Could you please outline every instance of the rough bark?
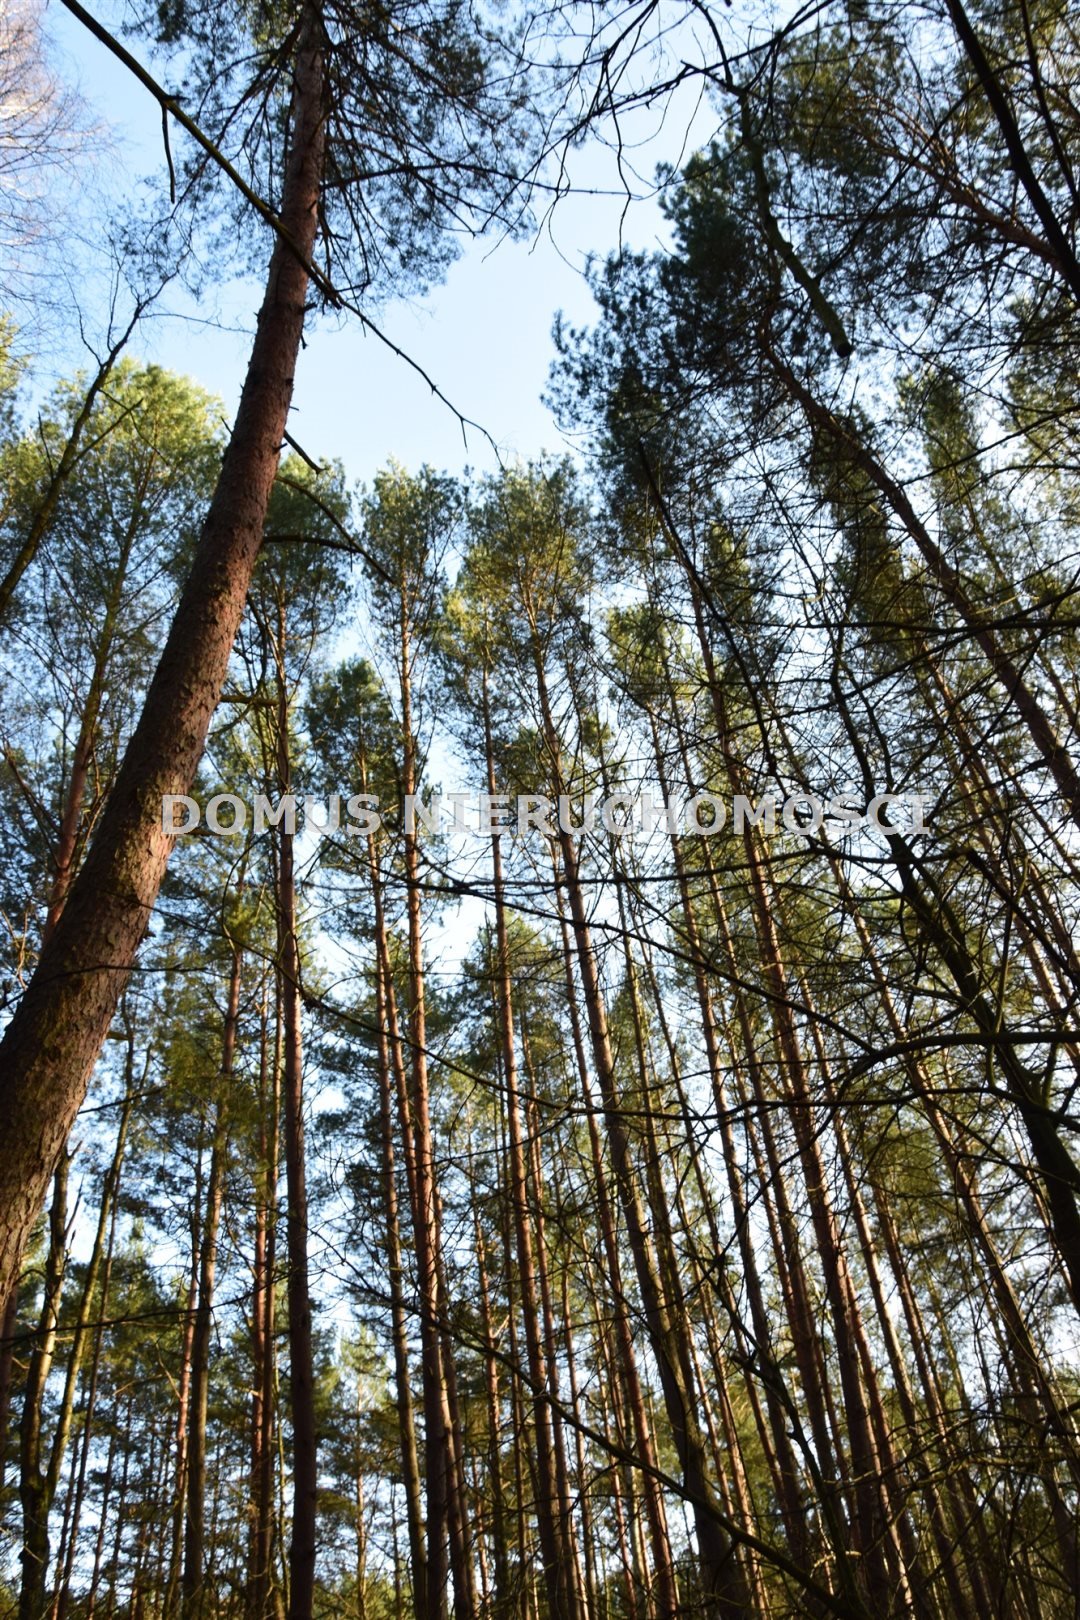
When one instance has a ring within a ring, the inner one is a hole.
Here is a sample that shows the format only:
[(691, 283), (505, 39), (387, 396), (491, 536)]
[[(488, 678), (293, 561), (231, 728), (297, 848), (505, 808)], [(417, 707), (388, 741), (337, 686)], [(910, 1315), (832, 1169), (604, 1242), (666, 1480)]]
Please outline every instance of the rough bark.
[(221, 689), (259, 548), (288, 413), (310, 279), (304, 265), (314, 246), (323, 162), (323, 61), (315, 15), (310, 12), (296, 59), (289, 159), (280, 211), (283, 228), (300, 253), (279, 237), (271, 257), (266, 292), (234, 428), (196, 555), (162, 656), (91, 849), (0, 1046), (0, 1138), (6, 1145), (0, 1164), (0, 1299), (5, 1303), (17, 1277), (20, 1257), (70, 1130), (151, 914), (173, 841), (162, 825), (162, 795), (189, 792)]

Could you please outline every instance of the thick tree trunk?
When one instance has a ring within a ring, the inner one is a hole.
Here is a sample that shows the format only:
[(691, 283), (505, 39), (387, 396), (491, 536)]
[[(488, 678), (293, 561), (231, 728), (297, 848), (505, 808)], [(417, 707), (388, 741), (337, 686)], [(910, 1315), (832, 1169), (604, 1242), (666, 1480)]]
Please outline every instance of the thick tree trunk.
[(279, 214), (299, 255), (279, 237), (271, 257), (267, 288), (234, 429), (198, 549), (162, 657), (90, 852), (68, 896), (63, 914), (0, 1044), (0, 1141), (0, 1302), (6, 1305), (23, 1249), (64, 1146), (153, 908), (173, 841), (162, 827), (162, 796), (189, 791), (219, 695), (259, 547), (289, 407), (309, 280), (304, 264), (314, 247), (323, 164), (324, 70), (317, 15), (310, 11), (296, 58), (289, 161)]

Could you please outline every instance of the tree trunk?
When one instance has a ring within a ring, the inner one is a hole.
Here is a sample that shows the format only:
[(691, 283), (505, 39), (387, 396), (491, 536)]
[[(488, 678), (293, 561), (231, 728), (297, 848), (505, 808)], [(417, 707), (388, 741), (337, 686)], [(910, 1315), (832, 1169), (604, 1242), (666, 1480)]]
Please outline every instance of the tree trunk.
[(631, 1327), (629, 1305), (624, 1289), (614, 1210), (610, 1194), (587, 1065), (573, 976), (573, 951), (568, 924), (563, 911), (558, 864), (553, 872), (561, 935), (563, 961), (576, 1069), (585, 1107), (594, 1187), (608, 1279), (612, 1297), (611, 1310), (619, 1365), (631, 1418), (634, 1448), (643, 1465), (643, 1487), (653, 1569), (652, 1599), (657, 1620), (673, 1620), (679, 1611), (678, 1589), (662, 1489), (652, 1470), (657, 1466), (653, 1431), (645, 1405)]
[[(403, 1129), (412, 1133), (414, 1165), (414, 1221), (420, 1306), (425, 1424), (425, 1468), (427, 1487), (428, 1620), (443, 1620), (446, 1604), (447, 1541), (454, 1583), (455, 1620), (472, 1620), (471, 1572), (458, 1465), (460, 1438), (455, 1435), (447, 1380), (446, 1349), (440, 1325), (442, 1303), (439, 1204), (430, 1113), (418, 834), (407, 830), (403, 837), (408, 933), (408, 1027), (411, 1063), (411, 1086)], [(414, 796), (417, 786), (416, 744), (413, 729), (411, 675), (410, 605), (404, 571), (401, 584), (400, 661), (399, 673), (402, 717), (402, 793)]]
[(944, 555), (916, 513), (903, 489), (871, 451), (802, 383), (766, 340), (764, 354), (779, 380), (802, 407), (811, 426), (825, 431), (882, 495), (915, 544), (944, 597), (980, 649), (1023, 724), (1066, 803), (1073, 822), (1080, 828), (1080, 774), (1036, 695), (1026, 681), (1022, 671), (978, 605), (971, 599), (963, 577)]
[(93, 413), (95, 405), (150, 300), (140, 299), (126, 328), (100, 364), (76, 415), (60, 456), (50, 476), (21, 546), (0, 583), (0, 624), (7, 618), (13, 597), (24, 574), (33, 561), (48, 531), (65, 484), (78, 464), (80, 442)]
[[(374, 835), (369, 833), (367, 843), (374, 912), (376, 943), (375, 977), (380, 1130), (383, 1165), (384, 1211), (391, 1310), (396, 1399), (410, 1557), (412, 1594), (417, 1616), (427, 1613), (427, 1562), (422, 1514), (420, 1473), (408, 1354), (408, 1334), (404, 1295), (404, 1278), (392, 1120), (393, 1090), (388, 973), (389, 956), (378, 857)], [(362, 786), (366, 792), (366, 772), (361, 759)]]
[(4, 1307), (17, 1278), (20, 1257), (78, 1109), (154, 906), (173, 840), (162, 828), (162, 795), (189, 792), (222, 685), (259, 548), (289, 407), (309, 280), (304, 264), (314, 248), (323, 164), (324, 72), (319, 18), (309, 9), (297, 53), (290, 123), (291, 149), (280, 208), (283, 229), (300, 254), (278, 237), (270, 263), (267, 288), (236, 421), (200, 543), (163, 653), (90, 852), (68, 895), (65, 909), (0, 1044), (4, 1082), (0, 1108), (0, 1299)]
[(49, 1506), (46, 1481), (41, 1465), (45, 1390), (54, 1359), (62, 1286), (67, 1261), (69, 1156), (65, 1148), (56, 1172), (48, 1217), (49, 1240), (45, 1264), (41, 1309), (27, 1374), (20, 1425), (20, 1473), (19, 1490), (22, 1513), (23, 1537), (18, 1620), (42, 1620), (46, 1607), (46, 1581), (49, 1556)]
[[(53, 1603), (52, 1620), (65, 1620), (71, 1596), (70, 1588), (79, 1538), (81, 1516), (85, 1498), (100, 1370), (104, 1343), (116, 1232), (118, 1205), (116, 1194), (123, 1149), (118, 1132), (118, 1151), (114, 1157), (115, 1174), (109, 1204), (109, 1228), (101, 1280), (99, 1319), (94, 1331), (94, 1346), (91, 1360), (79, 1452), (79, 1462), (72, 1493), (66, 1545), (63, 1550), (62, 1569)], [(129, 1117), (135, 1101), (133, 1097), (125, 1100), (125, 1114)]]
[(273, 1470), (275, 1277), (274, 1272), (278, 1177), (278, 1150), (280, 1091), (280, 1048), (276, 1019), (273, 1046), (270, 1039), (268, 996), (265, 990), (261, 1009), (259, 1094), (258, 1159), (254, 1174), (255, 1218), (252, 1306), (252, 1387), (250, 1429), (250, 1516), (246, 1610), (247, 1620), (267, 1620), (271, 1574), (273, 1526)]
[[(125, 1077), (125, 1091), (112, 1159), (103, 1179), (95, 1235), (72, 1331), (72, 1341), (65, 1373), (64, 1387), (43, 1477), (43, 1507), (47, 1516), (56, 1497), (71, 1430), (77, 1389), (88, 1338), (88, 1328), (104, 1263), (105, 1271), (98, 1310), (103, 1317), (109, 1277), (116, 1204), (130, 1120), (135, 1100), (135, 1068), (134, 1031), (129, 1025)], [(81, 1505), (82, 1482), (80, 1478), (74, 1510), (74, 1525), (64, 1526), (74, 1544)], [(91, 1425), (97, 1355), (84, 1420), (88, 1432)], [(58, 1554), (61, 1571), (70, 1570), (67, 1542), (63, 1537)], [(85, 1473), (86, 1449), (84, 1445), (80, 1476)], [(58, 1594), (53, 1603), (54, 1611), (60, 1606)], [(95, 1339), (100, 1350), (100, 1332)]]
[(215, 1600), (205, 1592), (206, 1559), (205, 1552), (206, 1434), (218, 1238), (228, 1151), (227, 1121), (235, 1054), (241, 977), (241, 952), (234, 950), (231, 968), (223, 1035), (221, 1070), (214, 1103), (214, 1123), (200, 1252), (198, 1294), (192, 1343), (188, 1439), (186, 1457), (186, 1504), (183, 1569), (181, 1583), (183, 1620), (201, 1620)]
[(174, 1435), (174, 1467), (168, 1572), (162, 1599), (164, 1620), (175, 1620), (180, 1596), (186, 1516), (189, 1422), (193, 1349), (198, 1295), (201, 1243), (200, 1229), (203, 1145), (200, 1141), (195, 1170), (193, 1209), (189, 1212), (191, 1248), (181, 1353), (181, 1364)]
[[(505, 1087), (510, 1151), (510, 1197), (514, 1220), (522, 1314), (533, 1403), (534, 1456), (538, 1487), (536, 1507), (544, 1583), (550, 1595), (553, 1620), (577, 1620), (579, 1609), (572, 1574), (573, 1547), (569, 1523), (562, 1518), (549, 1396), (549, 1370), (542, 1339), (537, 1287), (535, 1248), (529, 1205), (526, 1157), (523, 1139), (505, 903), (500, 833), (491, 833), (493, 895), (496, 931), (495, 993), (497, 1025)], [(488, 669), (482, 670), (482, 701), (488, 793), (497, 792), (488, 685)]]
[[(669, 1424), (686, 1485), (692, 1493), (700, 1564), (708, 1613), (739, 1614), (745, 1607), (744, 1585), (723, 1511), (709, 1476), (706, 1444), (699, 1427), (693, 1391), (688, 1382), (676, 1324), (671, 1318), (648, 1232), (648, 1227), (638, 1188), (630, 1140), (619, 1101), (614, 1057), (573, 839), (560, 820), (559, 843), (593, 1053), (620, 1202), (622, 1206), (653, 1352), (658, 1366)], [(551, 710), (539, 644), (534, 649), (534, 663), (546, 745), (557, 795), (564, 795), (559, 741)]]
[[(297, 934), (293, 836), (283, 819), (278, 846), (278, 959), (283, 1041), (284, 1139), (287, 1198), (286, 1234), (289, 1379), (293, 1451), (293, 1496), (289, 1567), (289, 1620), (313, 1620), (316, 1550), (317, 1443), (308, 1247), (309, 1229), (303, 1101), (303, 1062), (301, 1024), (300, 959)], [(282, 795), (291, 792), (289, 721), (284, 664), (285, 636), (284, 603), (280, 603), (278, 630), (278, 782)]]
[(501, 1457), (501, 1407), (496, 1344), (492, 1319), (484, 1240), (478, 1210), (474, 1201), (474, 1243), (476, 1248), (480, 1321), (485, 1343), (485, 1389), (488, 1432), (488, 1469), (490, 1480), (491, 1522), (494, 1586), (489, 1611), (494, 1620), (504, 1620), (511, 1612)]

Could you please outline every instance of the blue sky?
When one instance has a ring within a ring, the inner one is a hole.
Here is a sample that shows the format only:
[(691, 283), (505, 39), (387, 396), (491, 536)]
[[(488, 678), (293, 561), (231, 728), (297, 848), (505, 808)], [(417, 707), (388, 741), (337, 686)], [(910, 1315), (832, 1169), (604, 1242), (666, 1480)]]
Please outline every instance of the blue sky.
[[(597, 147), (573, 154), (573, 179), (580, 192), (564, 199), (532, 240), (470, 242), (441, 285), (423, 299), (393, 303), (376, 314), (380, 327), (422, 366), (462, 413), (485, 426), (507, 458), (566, 448), (541, 399), (553, 353), (550, 328), (557, 309), (578, 325), (593, 319), (593, 304), (581, 272), (589, 252), (606, 253), (622, 240), (637, 248), (653, 244), (663, 235), (664, 221), (654, 201), (625, 202), (610, 152)], [(353, 321), (333, 322), (312, 329), (298, 371), (291, 432), (315, 458), (340, 458), (350, 478), (367, 480), (392, 457), (412, 468), (424, 461), (449, 470), (492, 468), (495, 455), (481, 434), (470, 431), (466, 447), (457, 419), (433, 396), (424, 381)], [(91, 110), (111, 130), (112, 152), (99, 168), (106, 189), (127, 190), (139, 175), (167, 185), (156, 103), (112, 56), (57, 4), (48, 16), (61, 71), (76, 79)], [(140, 356), (186, 373), (222, 398), (230, 418), (237, 399), (260, 290), (254, 281), (217, 288), (211, 308), (153, 319), (136, 346)], [(661, 159), (680, 161), (682, 136), (695, 111), (689, 98), (680, 117), (669, 115), (665, 133), (658, 136), (646, 116), (636, 124), (638, 170), (648, 177)], [(706, 136), (714, 121), (699, 113), (695, 128)], [(101, 20), (112, 23), (111, 7), (100, 7)], [(132, 50), (147, 59), (137, 41)]]

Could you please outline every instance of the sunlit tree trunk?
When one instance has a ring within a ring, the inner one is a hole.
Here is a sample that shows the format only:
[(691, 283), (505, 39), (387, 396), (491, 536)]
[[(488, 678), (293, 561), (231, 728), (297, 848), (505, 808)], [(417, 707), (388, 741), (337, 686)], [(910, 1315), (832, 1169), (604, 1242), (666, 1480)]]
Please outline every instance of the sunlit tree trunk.
[(260, 1024), (260, 1053), (258, 1155), (255, 1177), (256, 1198), (252, 1312), (252, 1374), (250, 1487), (251, 1499), (251, 1525), (248, 1555), (248, 1620), (268, 1620), (273, 1572), (275, 1375), (276, 1255), (281, 1065), (280, 1010), (278, 1006), (271, 1039), (268, 998), (264, 993)]
[(19, 1620), (40, 1620), (46, 1608), (46, 1584), (49, 1553), (48, 1501), (41, 1466), (45, 1390), (54, 1360), (69, 1233), (68, 1194), (70, 1159), (65, 1149), (55, 1175), (48, 1215), (48, 1245), (45, 1262), (41, 1305), (25, 1382), (20, 1429), (20, 1469), (19, 1488), (23, 1528), (19, 1606)]
[(573, 949), (568, 920), (563, 915), (559, 867), (556, 859), (553, 872), (560, 925), (563, 961), (576, 1070), (585, 1106), (595, 1198), (611, 1295), (610, 1309), (620, 1378), (624, 1380), (634, 1448), (644, 1467), (643, 1490), (650, 1535), (650, 1551), (653, 1570), (653, 1598), (657, 1620), (671, 1620), (678, 1612), (678, 1590), (663, 1493), (653, 1471), (657, 1467), (654, 1436), (644, 1400), (630, 1321), (630, 1309), (624, 1289), (614, 1207), (610, 1193), (581, 1028), (573, 970)]
[[(289, 1380), (293, 1465), (291, 1533), (289, 1551), (288, 1620), (312, 1620), (315, 1587), (317, 1483), (317, 1448), (312, 1331), (312, 1307), (309, 1282), (309, 1216), (304, 1115), (303, 1058), (301, 1019), (301, 969), (297, 926), (294, 863), (294, 834), (283, 816), (277, 847), (278, 991), (281, 1007), (284, 1116), (284, 1150), (287, 1200), (286, 1223), (286, 1293), (289, 1340)], [(285, 665), (286, 627), (284, 601), (279, 601), (275, 655), (277, 662), (277, 779), (282, 796), (291, 793), (290, 723)]]
[(291, 151), (279, 212), (283, 228), (271, 258), (266, 292), (241, 401), (206, 524), (167, 642), (92, 847), (70, 891), (62, 915), (0, 1045), (6, 1081), (0, 1101), (0, 1138), (7, 1144), (0, 1165), (0, 1299), (5, 1309), (23, 1249), (64, 1146), (153, 908), (172, 842), (161, 821), (162, 795), (189, 791), (219, 695), (263, 532), (269, 494), (277, 469), (303, 324), (323, 168), (324, 72), (318, 13), (307, 8), (297, 49), (290, 123)]
[[(491, 833), (492, 887), (495, 915), (495, 976), (498, 1034), (501, 1048), (510, 1150), (510, 1194), (515, 1230), (522, 1317), (533, 1400), (534, 1459), (538, 1484), (536, 1510), (545, 1584), (550, 1591), (554, 1620), (577, 1620), (580, 1602), (573, 1578), (575, 1558), (568, 1508), (561, 1485), (549, 1398), (549, 1365), (542, 1338), (541, 1306), (538, 1299), (537, 1266), (542, 1239), (534, 1240), (519, 1089), (500, 833)], [(488, 671), (485, 665), (481, 673), (486, 775), (490, 795), (497, 792), (488, 687)]]
[(206, 1551), (207, 1421), (219, 1228), (227, 1166), (229, 1094), (234, 1070), (242, 961), (241, 953), (234, 949), (228, 989), (220, 1077), (212, 1104), (214, 1110), (204, 1216), (201, 1236), (198, 1293), (191, 1354), (191, 1386), (186, 1467), (186, 1506), (182, 1587), (184, 1620), (201, 1620), (210, 1601), (205, 1589)]
[(485, 1389), (488, 1442), (487, 1464), (490, 1488), (491, 1537), (493, 1570), (493, 1590), (490, 1597), (490, 1613), (496, 1617), (508, 1616), (511, 1610), (502, 1455), (502, 1404), (500, 1396), (499, 1372), (486, 1257), (486, 1246), (478, 1212), (474, 1205), (474, 1242), (477, 1260), (477, 1276), (481, 1324), (485, 1346)]
[[(699, 1557), (708, 1606), (716, 1613), (740, 1613), (745, 1601), (742, 1579), (710, 1475), (706, 1444), (698, 1423), (692, 1380), (688, 1376), (677, 1322), (672, 1321), (648, 1233), (648, 1224), (638, 1188), (630, 1140), (620, 1107), (606, 1012), (578, 870), (577, 853), (572, 836), (559, 824), (559, 845), (595, 1065), (618, 1191), (654, 1354), (658, 1364), (672, 1436), (687, 1486), (693, 1492)], [(546, 746), (557, 796), (565, 794), (559, 741), (548, 698), (546, 672), (537, 646), (534, 664)]]
[[(73, 1327), (62, 1396), (43, 1477), (43, 1505), (48, 1512), (55, 1500), (69, 1440), (83, 1360), (90, 1335), (90, 1319), (95, 1309), (100, 1317), (105, 1317), (118, 1193), (136, 1087), (134, 1033), (129, 1024), (125, 1074), (125, 1090), (112, 1158), (103, 1178), (94, 1239)], [(76, 1480), (71, 1482), (58, 1556), (61, 1576), (53, 1606), (54, 1613), (61, 1612), (61, 1592), (67, 1589), (81, 1515), (102, 1333), (99, 1329), (94, 1338), (94, 1354), (84, 1416), (84, 1441)]]
[[(399, 1439), (405, 1495), (412, 1593), (417, 1615), (427, 1613), (427, 1561), (424, 1537), (420, 1472), (408, 1354), (408, 1339), (404, 1292), (404, 1279), (393, 1130), (394, 1081), (391, 1068), (392, 1056), (400, 1063), (400, 1044), (395, 1023), (391, 1029), (389, 954), (378, 854), (374, 835), (369, 833), (367, 841), (368, 865), (373, 903), (376, 953), (375, 972), (379, 1108), (385, 1222)], [(366, 764), (361, 757), (361, 779), (366, 792)]]

